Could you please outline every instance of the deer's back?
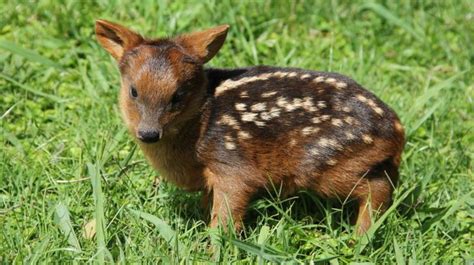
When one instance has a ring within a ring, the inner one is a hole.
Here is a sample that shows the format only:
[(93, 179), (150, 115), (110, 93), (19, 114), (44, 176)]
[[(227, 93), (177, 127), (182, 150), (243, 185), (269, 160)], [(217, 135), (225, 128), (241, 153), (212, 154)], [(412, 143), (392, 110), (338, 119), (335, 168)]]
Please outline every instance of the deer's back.
[(250, 167), (265, 174), (287, 176), (303, 174), (310, 172), (322, 173), (332, 167), (336, 167), (341, 158), (347, 160), (371, 152), (380, 158), (373, 159), (381, 161), (393, 156), (398, 156), (403, 146), (403, 130), (395, 113), (373, 94), (363, 88), (354, 81), (340, 74), (310, 71), (290, 68), (255, 67), (235, 70), (208, 70), (210, 97), (205, 107), (205, 117), (198, 147), (199, 157), (205, 164), (211, 161), (235, 167)]

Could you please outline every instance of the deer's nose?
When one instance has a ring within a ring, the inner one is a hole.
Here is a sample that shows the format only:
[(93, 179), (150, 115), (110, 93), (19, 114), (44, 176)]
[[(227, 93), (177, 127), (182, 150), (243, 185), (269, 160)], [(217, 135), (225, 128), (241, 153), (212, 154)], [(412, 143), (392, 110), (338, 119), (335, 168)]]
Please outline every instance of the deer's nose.
[(146, 143), (153, 143), (157, 142), (160, 138), (161, 137), (161, 133), (157, 130), (142, 130), (138, 131), (138, 139)]

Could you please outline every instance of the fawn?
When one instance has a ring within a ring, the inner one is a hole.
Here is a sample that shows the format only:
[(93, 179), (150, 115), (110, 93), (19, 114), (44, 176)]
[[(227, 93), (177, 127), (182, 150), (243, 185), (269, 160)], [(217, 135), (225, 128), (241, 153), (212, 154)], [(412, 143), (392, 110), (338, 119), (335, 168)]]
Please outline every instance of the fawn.
[(104, 20), (96, 20), (96, 36), (99, 42), (117, 61), (121, 74), (120, 107), (125, 124), (136, 139), (148, 161), (167, 180), (189, 191), (205, 191), (205, 196), (212, 196), (211, 227), (233, 221), (236, 229), (240, 229), (247, 206), (254, 195), (272, 185), (280, 185), (284, 196), (303, 189), (313, 191), (325, 198), (351, 198), (358, 202), (357, 232), (362, 235), (371, 226), (373, 211), (383, 212), (390, 205), (392, 193), (398, 179), (398, 169), (404, 144), (404, 130), (396, 114), (374, 95), (349, 78), (339, 74), (298, 69), (261, 66), (236, 69), (216, 69), (203, 67), (218, 51), (224, 43), (229, 26), (223, 25), (202, 31), (169, 38), (148, 39), (120, 25)]

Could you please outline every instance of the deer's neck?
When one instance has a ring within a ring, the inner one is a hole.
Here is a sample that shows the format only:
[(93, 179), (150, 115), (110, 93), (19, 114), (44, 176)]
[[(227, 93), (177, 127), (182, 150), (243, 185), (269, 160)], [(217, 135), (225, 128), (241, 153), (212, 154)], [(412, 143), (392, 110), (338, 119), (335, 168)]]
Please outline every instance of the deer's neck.
[(205, 181), (202, 174), (205, 166), (199, 161), (196, 146), (201, 134), (204, 133), (207, 122), (207, 114), (211, 106), (209, 103), (214, 94), (215, 87), (227, 79), (237, 76), (248, 70), (244, 69), (205, 69), (205, 75), (206, 81), (204, 86), (199, 89), (195, 95), (195, 100), (190, 104), (189, 109), (182, 119), (169, 130), (168, 135), (165, 134), (163, 138), (157, 144), (151, 144), (139, 143), (146, 157), (162, 177), (182, 188), (189, 190), (202, 190), (205, 186)]
[(202, 107), (206, 100), (206, 87), (203, 87), (192, 103), (189, 110), (181, 120), (172, 125), (165, 132), (162, 139), (158, 142), (154, 144), (139, 143), (141, 148), (147, 159), (163, 178), (186, 190), (193, 191), (202, 190), (204, 187), (204, 180), (202, 176), (204, 165), (198, 161), (196, 149), (196, 144), (199, 139), (200, 135)]

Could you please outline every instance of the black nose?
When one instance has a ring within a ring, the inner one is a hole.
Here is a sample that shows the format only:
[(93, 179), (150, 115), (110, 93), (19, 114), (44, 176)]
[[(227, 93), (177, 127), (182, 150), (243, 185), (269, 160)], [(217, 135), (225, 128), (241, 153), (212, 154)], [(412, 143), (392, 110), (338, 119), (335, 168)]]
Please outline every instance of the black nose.
[(146, 143), (153, 143), (157, 142), (160, 138), (160, 132), (158, 131), (150, 131), (146, 130), (148, 131), (138, 131), (138, 138), (142, 141)]

